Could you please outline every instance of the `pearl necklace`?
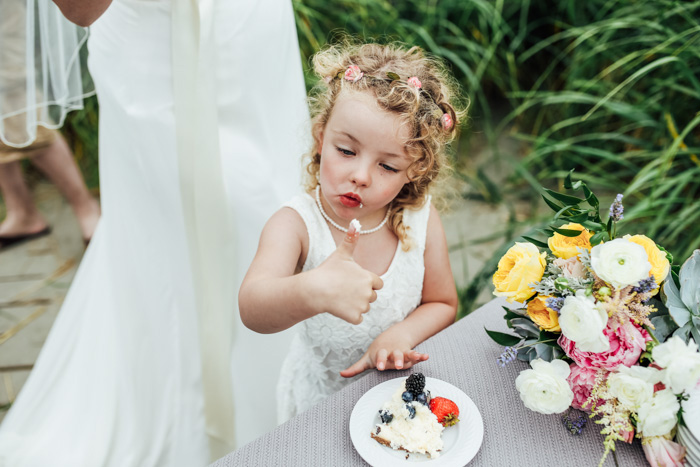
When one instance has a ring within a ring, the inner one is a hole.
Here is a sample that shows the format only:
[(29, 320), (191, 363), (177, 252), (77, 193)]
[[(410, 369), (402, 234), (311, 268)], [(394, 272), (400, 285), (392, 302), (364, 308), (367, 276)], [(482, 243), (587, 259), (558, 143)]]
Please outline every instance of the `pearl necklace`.
[[(342, 227), (330, 218), (323, 208), (320, 198), (320, 185), (317, 185), (315, 192), (316, 202), (319, 209), (321, 213), (325, 220), (329, 222), (332, 226), (340, 231), (347, 233), (349, 228)], [(359, 234), (364, 235), (370, 234), (375, 232), (379, 230), (387, 223), (389, 216), (390, 210), (388, 209), (386, 214), (384, 218), (381, 223), (377, 226), (371, 229), (367, 230), (360, 230)]]

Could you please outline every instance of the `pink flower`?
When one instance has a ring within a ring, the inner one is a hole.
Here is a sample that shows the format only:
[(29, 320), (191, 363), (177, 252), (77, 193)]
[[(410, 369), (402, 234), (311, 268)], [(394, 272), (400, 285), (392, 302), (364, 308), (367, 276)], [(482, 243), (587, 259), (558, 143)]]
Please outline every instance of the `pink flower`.
[(421, 82), (418, 78), (414, 76), (415, 77), (410, 77), (407, 81), (408, 84), (418, 89), (419, 89), (422, 87), (422, 83)]
[(584, 409), (583, 405), (589, 397), (594, 386), (597, 370), (593, 368), (580, 367), (573, 362), (570, 366), (570, 373), (567, 380), (574, 394), (574, 398), (571, 406), (576, 409), (585, 411), (590, 413), (592, 408), (591, 404), (587, 405)]
[(344, 75), (344, 78), (349, 81), (354, 82), (355, 82), (362, 78), (364, 74), (357, 65), (350, 65), (347, 69)]
[(445, 130), (449, 130), (452, 128), (453, 124), (453, 120), (451, 116), (447, 113), (444, 113), (441, 118), (441, 122), (443, 127)]
[(623, 437), (623, 441), (629, 444), (633, 443), (635, 433), (634, 429), (633, 429), (625, 431), (621, 433), (621, 435)]
[(663, 436), (656, 436), (651, 438), (643, 437), (642, 442), (642, 446), (647, 460), (652, 467), (680, 467), (684, 465), (683, 461), (685, 456), (686, 448), (683, 446), (670, 440)]
[(563, 275), (568, 279), (577, 278), (581, 279), (585, 278), (585, 268), (581, 262), (579, 261), (577, 257), (572, 257), (568, 259), (556, 258), (552, 263), (556, 266), (562, 269)]
[(601, 353), (583, 352), (576, 348), (575, 342), (568, 339), (562, 334), (557, 341), (567, 355), (579, 366), (596, 369), (601, 368), (612, 371), (620, 365), (631, 366), (638, 362), (640, 356), (646, 347), (646, 342), (651, 340), (649, 333), (644, 329), (630, 322), (621, 325), (615, 320), (609, 320), (607, 327), (602, 331), (609, 341), (609, 349)]

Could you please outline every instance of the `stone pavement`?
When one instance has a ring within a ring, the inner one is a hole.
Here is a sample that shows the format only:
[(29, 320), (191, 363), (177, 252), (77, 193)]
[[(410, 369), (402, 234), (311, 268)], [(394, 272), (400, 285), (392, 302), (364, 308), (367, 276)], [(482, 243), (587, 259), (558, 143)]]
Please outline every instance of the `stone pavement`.
[[(26, 380), (64, 299), (84, 250), (80, 230), (71, 209), (52, 185), (42, 182), (35, 186), (35, 198), (40, 209), (52, 227), (52, 234), (19, 246), (0, 251), (0, 422), (4, 417), (8, 403), (14, 399)], [(0, 219), (4, 217), (4, 207), (0, 204)]]
[[(34, 189), (39, 208), (46, 217), (53, 229), (52, 235), (0, 252), (0, 423), (4, 417), (9, 404), (15, 398), (28, 376), (64, 299), (84, 250), (78, 225), (69, 207), (53, 186), (41, 181)], [(457, 283), (462, 286), (477, 272), (499, 244), (501, 240), (469, 246), (470, 242), (500, 228), (509, 216), (508, 211), (503, 205), (496, 207), (482, 202), (461, 200), (454, 203), (449, 211), (442, 216), (450, 249), (450, 259)], [(484, 303), (491, 299), (490, 292), (484, 291), (477, 302)], [(4, 216), (2, 204), (0, 204), (0, 219)]]

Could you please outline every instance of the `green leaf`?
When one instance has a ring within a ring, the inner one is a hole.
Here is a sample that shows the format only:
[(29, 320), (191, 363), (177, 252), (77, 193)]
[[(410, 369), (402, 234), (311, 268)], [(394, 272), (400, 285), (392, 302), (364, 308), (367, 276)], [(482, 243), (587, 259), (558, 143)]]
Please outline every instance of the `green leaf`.
[(564, 187), (567, 189), (572, 189), (572, 181), (571, 176), (573, 172), (573, 168), (567, 175), (564, 180)]
[(598, 199), (589, 188), (585, 185), (583, 185), (583, 189), (586, 200), (591, 207), (598, 209), (599, 207), (599, 201)]
[(554, 231), (566, 237), (578, 237), (582, 232), (581, 230), (569, 229), (553, 228)]
[(586, 200), (573, 196), (567, 195), (545, 188), (544, 191), (556, 200), (568, 205), (576, 205), (581, 203)]
[(484, 328), (486, 332), (494, 341), (500, 345), (511, 347), (519, 343), (522, 339), (521, 337), (515, 336), (508, 334), (495, 331), (489, 331), (488, 329)]
[(547, 243), (543, 241), (538, 240), (531, 237), (526, 236), (522, 235), (521, 238), (541, 248), (547, 248), (549, 247)]
[(593, 231), (598, 232), (605, 230), (605, 226), (601, 223), (596, 222), (592, 221), (586, 221), (581, 223), (584, 227), (588, 229)]
[(543, 330), (540, 330), (538, 341), (545, 344), (551, 346), (556, 347), (558, 346), (557, 341), (559, 337), (559, 334), (554, 333)]
[(558, 212), (562, 209), (562, 206), (559, 205), (550, 200), (546, 197), (543, 194), (542, 197), (547, 205), (553, 210), (553, 211)]
[(389, 78), (393, 80), (400, 80), (400, 76), (397, 74), (393, 72), (387, 72), (386, 74), (388, 78)]
[(608, 241), (609, 237), (607, 231), (603, 231), (595, 234), (590, 238), (590, 244), (594, 246), (599, 244), (604, 241)]

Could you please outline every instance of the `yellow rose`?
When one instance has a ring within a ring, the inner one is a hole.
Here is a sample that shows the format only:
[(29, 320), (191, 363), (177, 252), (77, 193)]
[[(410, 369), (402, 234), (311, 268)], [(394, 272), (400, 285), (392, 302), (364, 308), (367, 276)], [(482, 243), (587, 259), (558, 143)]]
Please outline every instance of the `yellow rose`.
[(555, 232), (553, 236), (548, 239), (548, 245), (553, 254), (558, 257), (564, 259), (575, 257), (579, 254), (578, 247), (586, 249), (590, 251), (591, 247), (590, 240), (592, 233), (579, 224), (574, 223), (570, 223), (559, 227), (560, 229), (577, 230), (582, 231), (581, 234), (575, 237), (567, 237)]
[(493, 293), (497, 296), (506, 297), (508, 302), (518, 301), (523, 302), (536, 293), (528, 284), (540, 281), (545, 270), (546, 264), (546, 253), (540, 253), (537, 247), (530, 243), (520, 243), (516, 242), (499, 261), (497, 270), (493, 276), (493, 282), (496, 289)]
[(643, 235), (635, 235), (633, 236), (627, 235), (622, 238), (624, 238), (643, 247), (647, 253), (648, 259), (652, 266), (650, 274), (654, 276), (655, 281), (659, 287), (669, 273), (670, 267), (670, 263), (667, 258), (665, 253), (659, 249), (653, 240)]
[(529, 316), (535, 324), (546, 331), (553, 332), (560, 332), (561, 330), (558, 321), (558, 313), (550, 308), (546, 307), (546, 301), (551, 296), (545, 296), (539, 295), (529, 302), (527, 306), (527, 312)]

